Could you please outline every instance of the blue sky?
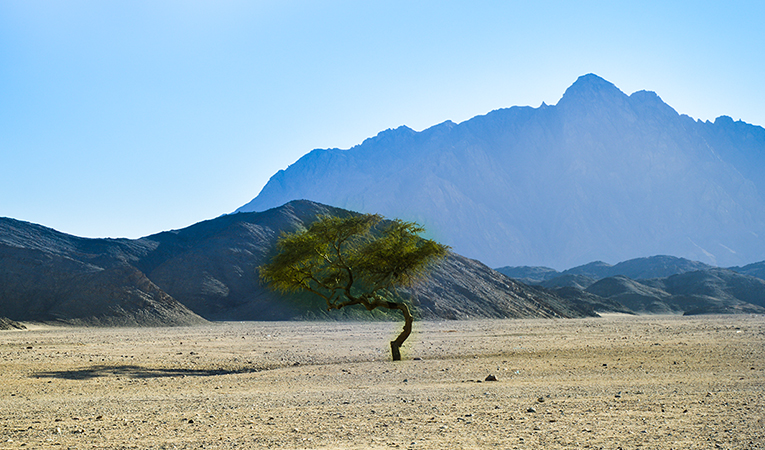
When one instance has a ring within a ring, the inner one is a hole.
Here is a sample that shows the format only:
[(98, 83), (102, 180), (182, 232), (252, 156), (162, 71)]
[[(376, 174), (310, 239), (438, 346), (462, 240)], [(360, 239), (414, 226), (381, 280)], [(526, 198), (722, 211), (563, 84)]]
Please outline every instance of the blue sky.
[(504, 106), (555, 104), (579, 75), (595, 72), (629, 94), (642, 89), (654, 91), (679, 112), (707, 121), (722, 115), (765, 126), (765, 33), (762, 29), (765, 1), (729, 2), (498, 1), (494, 2), (412, 1), (359, 2), (355, 1), (59, 1), (0, 1), (0, 214), (86, 237), (138, 237), (187, 225), (233, 211), (256, 196), (269, 177), (314, 148), (349, 148), (384, 129), (406, 125), (418, 131), (446, 120), (459, 122)]

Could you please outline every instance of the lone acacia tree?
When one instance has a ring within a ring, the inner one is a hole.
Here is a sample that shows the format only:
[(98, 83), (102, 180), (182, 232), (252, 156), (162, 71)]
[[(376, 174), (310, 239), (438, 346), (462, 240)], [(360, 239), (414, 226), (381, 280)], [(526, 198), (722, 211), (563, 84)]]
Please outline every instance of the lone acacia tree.
[(430, 264), (447, 255), (448, 247), (418, 235), (425, 229), (416, 223), (398, 220), (384, 221), (381, 215), (366, 214), (346, 217), (322, 216), (305, 230), (292, 233), (283, 233), (277, 242), (276, 253), (268, 263), (259, 267), (260, 276), (271, 288), (285, 293), (307, 291), (322, 297), (330, 311), (352, 305), (361, 305), (370, 311), (380, 307), (401, 311), (405, 321), (402, 333), (390, 343), (393, 361), (401, 360), (400, 347), (411, 333), (413, 317), (407, 305), (401, 301), (396, 293), (396, 286), (408, 286), (426, 274)]

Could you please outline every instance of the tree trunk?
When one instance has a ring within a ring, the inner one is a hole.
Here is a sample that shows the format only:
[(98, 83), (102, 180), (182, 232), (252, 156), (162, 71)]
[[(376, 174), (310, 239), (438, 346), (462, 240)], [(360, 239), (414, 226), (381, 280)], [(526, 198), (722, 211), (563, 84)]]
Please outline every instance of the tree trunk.
[(400, 303), (389, 302), (387, 306), (391, 309), (397, 309), (401, 311), (405, 320), (403, 330), (399, 336), (395, 340), (390, 342), (392, 354), (392, 360), (397, 361), (401, 360), (400, 348), (411, 333), (412, 330), (413, 318), (406, 304)]

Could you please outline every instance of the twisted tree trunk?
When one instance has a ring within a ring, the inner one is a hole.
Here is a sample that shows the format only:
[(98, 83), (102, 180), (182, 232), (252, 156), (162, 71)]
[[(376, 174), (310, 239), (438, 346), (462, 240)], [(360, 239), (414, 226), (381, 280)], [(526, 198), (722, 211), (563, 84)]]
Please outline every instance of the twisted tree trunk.
[(400, 335), (394, 340), (390, 342), (392, 354), (392, 361), (401, 361), (400, 348), (411, 333), (412, 330), (413, 318), (406, 304), (402, 303), (388, 302), (387, 307), (391, 309), (397, 309), (401, 311), (404, 317), (405, 321), (403, 329)]

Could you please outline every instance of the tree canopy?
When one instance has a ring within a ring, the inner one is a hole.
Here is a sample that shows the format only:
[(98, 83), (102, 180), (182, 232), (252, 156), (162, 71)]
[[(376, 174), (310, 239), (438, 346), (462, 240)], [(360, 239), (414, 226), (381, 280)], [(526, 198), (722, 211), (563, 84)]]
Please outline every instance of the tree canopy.
[(405, 318), (404, 331), (391, 344), (393, 359), (400, 360), (400, 347), (411, 332), (413, 318), (409, 309), (397, 293), (396, 288), (400, 286), (410, 286), (426, 274), (432, 263), (444, 257), (449, 247), (420, 236), (425, 229), (416, 223), (397, 220), (384, 220), (382, 216), (374, 214), (364, 214), (345, 217), (323, 216), (304, 230), (292, 233), (284, 233), (277, 242), (275, 254), (270, 261), (259, 268), (260, 278), (273, 289), (286, 293), (305, 291), (318, 295), (325, 300), (329, 310), (340, 309), (346, 306), (361, 305), (370, 311), (379, 308), (398, 309)]

